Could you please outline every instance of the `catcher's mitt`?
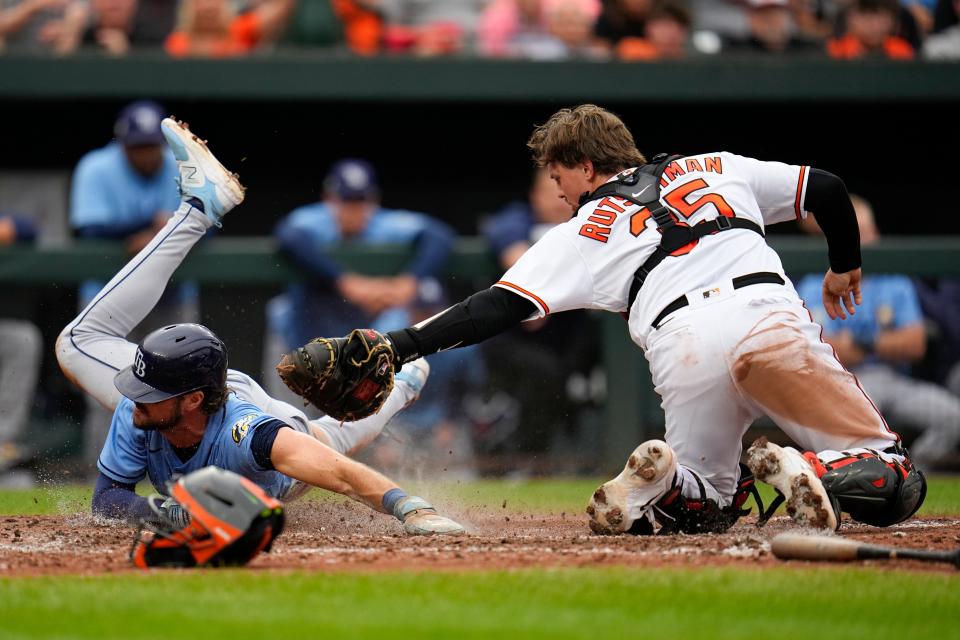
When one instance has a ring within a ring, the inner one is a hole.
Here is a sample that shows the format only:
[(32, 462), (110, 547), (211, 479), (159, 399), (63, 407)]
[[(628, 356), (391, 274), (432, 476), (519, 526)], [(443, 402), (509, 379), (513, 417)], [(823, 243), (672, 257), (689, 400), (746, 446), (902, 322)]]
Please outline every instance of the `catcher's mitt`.
[(281, 378), (292, 391), (336, 419), (344, 421), (355, 421), (375, 414), (383, 405), (393, 388), (395, 368), (395, 355), (392, 345), (384, 335), (371, 329), (357, 329), (344, 338), (318, 338), (284, 356), (276, 368)]

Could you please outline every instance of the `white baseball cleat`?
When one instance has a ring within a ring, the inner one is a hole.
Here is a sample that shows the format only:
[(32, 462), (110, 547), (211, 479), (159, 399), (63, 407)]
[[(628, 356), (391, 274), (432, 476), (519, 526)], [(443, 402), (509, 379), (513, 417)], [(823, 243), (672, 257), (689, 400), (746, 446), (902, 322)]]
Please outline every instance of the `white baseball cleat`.
[(439, 515), (431, 504), (418, 496), (408, 496), (394, 507), (394, 515), (402, 520), (404, 531), (411, 535), (462, 535), (465, 531), (463, 526), (449, 518)]
[(630, 456), (624, 469), (618, 476), (602, 485), (593, 495), (586, 509), (590, 518), (589, 525), (594, 534), (615, 535), (629, 531), (636, 521), (646, 517), (652, 527), (654, 523), (652, 508), (671, 488), (677, 469), (676, 456), (671, 447), (661, 440), (650, 440), (638, 446)]
[(764, 436), (756, 440), (747, 452), (747, 465), (757, 479), (771, 485), (785, 497), (787, 513), (797, 524), (821, 530), (836, 530), (839, 525), (839, 517), (822, 483), (811, 466), (798, 451), (789, 447), (785, 448), (770, 442)]
[(224, 215), (243, 201), (245, 194), (245, 189), (239, 180), (239, 176), (228, 171), (211, 152), (206, 143), (191, 132), (187, 124), (172, 118), (165, 118), (161, 124), (163, 134), (175, 156), (179, 172), (178, 183), (182, 199), (196, 198), (203, 203), (205, 213), (213, 225), (220, 227), (220, 220)]
[(405, 397), (404, 409), (413, 404), (419, 397), (426, 383), (430, 373), (430, 365), (423, 357), (405, 364), (395, 376), (395, 386)]

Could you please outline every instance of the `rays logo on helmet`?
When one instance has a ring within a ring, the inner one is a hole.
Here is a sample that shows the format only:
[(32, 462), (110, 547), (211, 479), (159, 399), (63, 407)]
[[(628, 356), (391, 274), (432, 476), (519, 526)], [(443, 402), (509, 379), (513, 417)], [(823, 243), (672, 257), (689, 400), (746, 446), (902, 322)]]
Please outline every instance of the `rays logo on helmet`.
[(256, 414), (248, 414), (235, 423), (231, 432), (233, 441), (238, 445), (247, 435), (249, 430), (250, 424), (256, 416)]
[(134, 367), (134, 371), (137, 377), (142, 379), (144, 376), (146, 367), (142, 352), (138, 347), (136, 353)]

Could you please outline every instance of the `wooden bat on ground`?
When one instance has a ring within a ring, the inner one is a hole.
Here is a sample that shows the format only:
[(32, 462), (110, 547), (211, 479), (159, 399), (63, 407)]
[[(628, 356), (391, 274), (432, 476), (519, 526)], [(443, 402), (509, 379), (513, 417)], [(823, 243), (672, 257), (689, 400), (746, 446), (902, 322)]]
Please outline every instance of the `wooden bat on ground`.
[(844, 538), (794, 533), (783, 533), (775, 536), (771, 542), (771, 550), (776, 557), (782, 559), (801, 559), (805, 560), (846, 562), (869, 559), (906, 559), (930, 562), (940, 562), (949, 563), (960, 569), (960, 549), (953, 551), (936, 551), (896, 548), (870, 544)]

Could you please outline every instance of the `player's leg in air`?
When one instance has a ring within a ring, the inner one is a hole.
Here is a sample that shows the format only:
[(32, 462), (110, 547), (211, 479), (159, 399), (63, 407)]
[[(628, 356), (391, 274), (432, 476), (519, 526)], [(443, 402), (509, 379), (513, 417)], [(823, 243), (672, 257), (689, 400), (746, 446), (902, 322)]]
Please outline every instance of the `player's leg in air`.
[[(202, 143), (195, 141), (187, 128), (168, 118), (163, 125), (164, 133), (180, 164), (188, 160), (191, 169), (181, 171), (181, 189), (186, 194), (178, 210), (159, 234), (116, 275), (60, 334), (56, 350), (59, 363), (66, 376), (105, 407), (113, 411), (121, 396), (113, 384), (113, 376), (133, 361), (136, 346), (125, 338), (155, 306), (171, 277), (190, 251), (212, 226), (220, 226), (223, 216), (244, 200), (244, 189), (236, 177), (225, 169)], [(423, 359), (408, 364), (398, 373), (395, 388), (379, 413), (364, 420), (346, 425), (330, 418), (309, 421), (303, 412), (288, 404), (272, 398), (248, 375), (234, 370), (229, 371), (228, 384), (242, 398), (250, 401), (264, 410), (303, 429), (338, 452), (350, 455), (363, 448), (375, 439), (394, 415), (417, 399), (429, 374), (429, 365)], [(188, 144), (194, 144), (193, 157), (188, 149)]]
[[(753, 489), (754, 478), (771, 484), (783, 495), (789, 514), (800, 524), (820, 529), (836, 529), (842, 509), (857, 521), (884, 527), (905, 520), (919, 508), (925, 493), (925, 482), (852, 375), (844, 371), (798, 299), (781, 289), (764, 298), (759, 284), (699, 312), (677, 311), (665, 329), (649, 333), (646, 353), (666, 417), (665, 441), (646, 441), (632, 453), (622, 474), (597, 489), (588, 506), (591, 528), (598, 533), (651, 533), (660, 529), (693, 533), (725, 530), (736, 521)], [(742, 436), (753, 421), (765, 412), (802, 448), (820, 453), (803, 453), (759, 439), (747, 454), (749, 468), (739, 464)]]

